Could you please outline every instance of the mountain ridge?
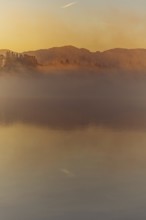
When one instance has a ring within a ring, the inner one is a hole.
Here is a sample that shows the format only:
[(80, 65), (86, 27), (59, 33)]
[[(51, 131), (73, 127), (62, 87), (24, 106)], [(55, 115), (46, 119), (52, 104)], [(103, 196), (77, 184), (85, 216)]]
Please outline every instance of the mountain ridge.
[(146, 69), (146, 49), (137, 49), (115, 48), (101, 52), (101, 51), (92, 52), (84, 48), (79, 48), (71, 46), (65, 46), (61, 47), (54, 47), (54, 48), (38, 50), (35, 51), (23, 52), (29, 55), (32, 55), (36, 57), (38, 61), (44, 65), (56, 65), (72, 66), (93, 67), (97, 69), (120, 69), (118, 68), (127, 69)]
[(107, 50), (102, 52), (100, 51), (92, 52), (87, 49), (83, 48), (79, 48), (72, 46), (64, 46), (62, 47), (54, 47), (46, 49), (42, 49), (31, 51), (27, 51), (20, 53), (14, 52), (10, 50), (4, 49), (0, 49), (0, 69), (16, 69), (25, 68), (25, 69), (32, 68), (35, 70), (42, 72), (49, 72), (52, 68), (57, 69), (62, 69), (83, 68), (87, 69), (89, 68), (94, 70), (97, 72), (110, 70), (108, 71), (120, 71), (118, 70), (127, 71), (146, 71), (146, 49), (140, 48), (133, 49), (119, 48), (115, 48)]

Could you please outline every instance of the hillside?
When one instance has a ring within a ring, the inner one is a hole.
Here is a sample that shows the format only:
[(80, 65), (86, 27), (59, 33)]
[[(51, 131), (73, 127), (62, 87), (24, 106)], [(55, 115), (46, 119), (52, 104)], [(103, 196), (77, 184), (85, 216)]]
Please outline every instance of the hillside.
[(38, 64), (37, 59), (33, 56), (28, 55), (26, 54), (18, 53), (8, 50), (0, 50), (0, 69), (4, 71), (16, 71), (20, 70), (36, 68)]
[(16, 71), (32, 69), (35, 71), (44, 72), (48, 72), (54, 70), (71, 70), (74, 68), (75, 70), (88, 69), (92, 70), (96, 72), (121, 72), (119, 71), (126, 72), (139, 72), (143, 73), (146, 72), (146, 49), (113, 49), (102, 52), (96, 51), (98, 52), (90, 52), (89, 50), (82, 48), (81, 49), (71, 46), (66, 46), (62, 47), (56, 47), (48, 49), (44, 49), (35, 51), (30, 51), (21, 53), (17, 53), (9, 50), (0, 50), (0, 69), (6, 71)]
[(93, 68), (97, 71), (103, 70), (119, 70), (140, 71), (145, 71), (146, 69), (146, 49), (113, 49), (102, 52), (96, 51), (98, 52), (89, 52), (91, 51), (85, 49), (81, 49), (71, 46), (65, 46), (63, 47), (57, 47), (49, 49), (39, 50), (35, 51), (25, 52), (25, 54), (33, 56), (35, 56), (38, 61), (38, 63), (42, 65), (47, 67), (51, 66), (58, 67), (76, 67)]

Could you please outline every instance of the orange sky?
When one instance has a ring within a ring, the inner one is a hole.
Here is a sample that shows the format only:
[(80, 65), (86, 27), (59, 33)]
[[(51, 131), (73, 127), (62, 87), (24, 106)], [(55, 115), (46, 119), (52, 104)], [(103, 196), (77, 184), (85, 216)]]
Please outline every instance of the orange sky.
[[(146, 24), (146, 17), (144, 11), (146, 5), (144, 1), (140, 0), (139, 1), (135, 0), (135, 4), (128, 0), (120, 1), (111, 0), (107, 1), (83, 0), (78, 1), (70, 7), (66, 8), (62, 8), (65, 4), (71, 1), (58, 0), (54, 0), (54, 2), (47, 0), (42, 1), (38, 0), (24, 0), (12, 0), (11, 3), (7, 0), (0, 0), (1, 5), (0, 12), (0, 25), (1, 29), (0, 36), (0, 48), (8, 48), (17, 51), (21, 51), (32, 50), (42, 48), (47, 48), (55, 46), (72, 45), (79, 47), (84, 47), (93, 51), (100, 50), (104, 50), (115, 47), (137, 48), (144, 47), (146, 48), (146, 32), (145, 28)], [(137, 7), (141, 4), (140, 8)]]

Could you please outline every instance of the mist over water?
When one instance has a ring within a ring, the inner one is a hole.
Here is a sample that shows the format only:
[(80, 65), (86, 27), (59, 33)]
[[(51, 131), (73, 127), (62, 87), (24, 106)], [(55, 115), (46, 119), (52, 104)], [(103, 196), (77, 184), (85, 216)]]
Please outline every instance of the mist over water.
[(32, 77), (24, 76), (9, 76), (0, 78), (0, 122), (4, 124), (19, 122), (45, 126), (58, 129), (73, 129), (81, 127), (95, 126), (99, 126), (118, 129), (140, 129), (144, 130), (146, 127), (146, 119), (145, 115), (146, 107), (145, 99), (146, 89), (146, 77), (144, 74), (134, 75), (122, 73), (92, 74), (75, 73), (77, 74), (66, 74), (58, 73), (56, 74), (51, 74), (47, 76), (30, 76)]
[(59, 74), (39, 77), (9, 76), (0, 78), (0, 190), (0, 220), (13, 220), (17, 219), (28, 220), (45, 220), (92, 219), (111, 220), (146, 219), (146, 214), (145, 210), (146, 192), (146, 119), (145, 115), (146, 109), (145, 99), (146, 81), (146, 77), (142, 74), (138, 76), (129, 74), (113, 74), (107, 74), (91, 75), (87, 74), (65, 75)]

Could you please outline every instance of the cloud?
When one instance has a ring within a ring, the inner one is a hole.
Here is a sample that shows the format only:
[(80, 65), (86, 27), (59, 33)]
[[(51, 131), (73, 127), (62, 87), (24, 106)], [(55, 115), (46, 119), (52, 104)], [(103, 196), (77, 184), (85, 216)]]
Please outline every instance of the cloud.
[(67, 4), (61, 7), (64, 9), (70, 7), (78, 3), (76, 2), (72, 2)]
[(61, 169), (60, 171), (64, 174), (69, 177), (74, 177), (74, 174), (70, 171), (66, 169)]

